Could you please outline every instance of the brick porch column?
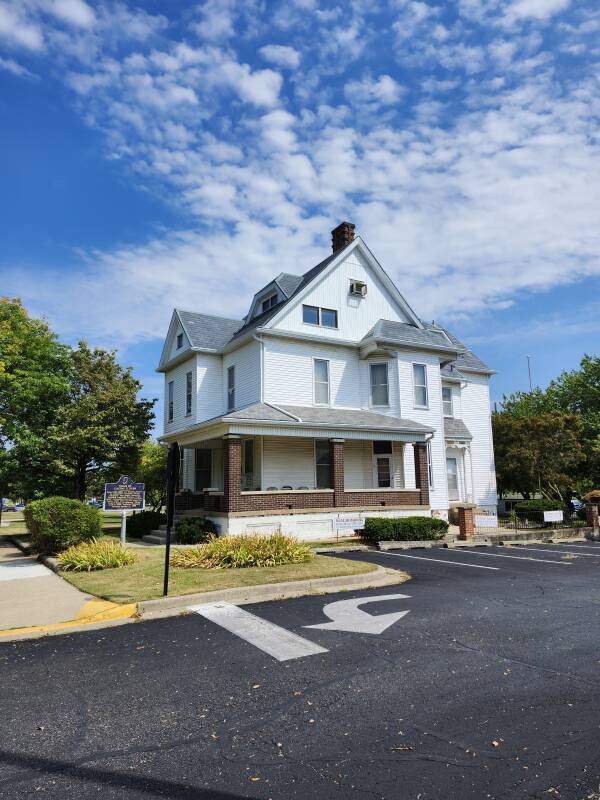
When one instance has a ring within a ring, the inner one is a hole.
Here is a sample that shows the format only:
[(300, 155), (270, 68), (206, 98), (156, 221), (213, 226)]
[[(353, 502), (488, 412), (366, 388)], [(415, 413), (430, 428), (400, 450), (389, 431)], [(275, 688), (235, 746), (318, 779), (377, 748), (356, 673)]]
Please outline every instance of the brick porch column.
[(473, 537), (475, 533), (474, 513), (476, 506), (469, 504), (464, 504), (457, 507), (459, 518), (459, 540), (466, 540)]
[(591, 527), (596, 531), (600, 528), (599, 513), (599, 505), (587, 504), (586, 507), (586, 518), (587, 524)]
[(429, 505), (429, 473), (428, 468), (427, 443), (414, 443), (413, 448), (414, 452), (415, 470), (415, 485), (420, 491), (422, 505)]
[(238, 435), (228, 434), (223, 437), (223, 456), (224, 478), (224, 510), (228, 512), (238, 511), (240, 507), (241, 495), (241, 441)]
[(334, 491), (333, 505), (336, 507), (344, 505), (344, 439), (330, 439), (330, 461), (331, 479), (330, 484)]

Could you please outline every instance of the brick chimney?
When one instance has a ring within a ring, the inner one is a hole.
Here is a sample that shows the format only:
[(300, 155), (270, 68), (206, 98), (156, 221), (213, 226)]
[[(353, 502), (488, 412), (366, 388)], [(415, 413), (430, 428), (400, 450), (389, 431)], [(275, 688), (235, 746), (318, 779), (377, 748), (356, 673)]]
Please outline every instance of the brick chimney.
[(332, 235), (332, 248), (334, 253), (342, 249), (354, 240), (355, 224), (348, 222), (343, 222), (331, 231)]

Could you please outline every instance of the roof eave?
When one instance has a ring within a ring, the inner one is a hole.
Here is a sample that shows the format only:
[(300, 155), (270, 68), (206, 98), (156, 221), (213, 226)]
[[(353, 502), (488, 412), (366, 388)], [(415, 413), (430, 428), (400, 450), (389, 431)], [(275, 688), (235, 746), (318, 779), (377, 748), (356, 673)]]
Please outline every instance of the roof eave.
[(375, 336), (361, 340), (360, 345), (361, 349), (372, 344), (376, 346), (381, 344), (387, 347), (391, 347), (395, 349), (412, 350), (424, 350), (442, 353), (448, 355), (453, 355), (455, 359), (464, 354), (466, 350), (455, 348), (451, 348), (439, 345), (424, 343), (414, 343), (404, 342), (386, 337)]

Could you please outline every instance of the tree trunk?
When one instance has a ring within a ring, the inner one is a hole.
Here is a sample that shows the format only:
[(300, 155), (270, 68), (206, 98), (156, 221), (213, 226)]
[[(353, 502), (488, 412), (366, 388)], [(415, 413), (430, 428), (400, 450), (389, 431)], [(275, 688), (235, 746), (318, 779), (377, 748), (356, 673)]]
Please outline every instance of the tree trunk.
[(87, 460), (85, 457), (80, 457), (77, 462), (75, 476), (75, 498), (81, 501), (84, 501), (86, 496)]

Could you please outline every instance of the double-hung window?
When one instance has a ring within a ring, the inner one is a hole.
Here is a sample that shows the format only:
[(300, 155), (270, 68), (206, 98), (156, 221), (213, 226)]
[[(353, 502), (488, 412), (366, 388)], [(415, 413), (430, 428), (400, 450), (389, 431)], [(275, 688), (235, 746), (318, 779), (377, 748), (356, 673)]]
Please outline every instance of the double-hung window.
[(388, 363), (370, 364), (371, 406), (388, 406), (389, 404)]
[(228, 410), (233, 410), (235, 407), (235, 365), (231, 365), (233, 366), (228, 367), (227, 374), (227, 406)]
[(329, 372), (329, 361), (322, 359), (314, 359), (314, 401), (316, 405), (328, 405), (330, 401)]
[(181, 349), (183, 346), (183, 333), (178, 333), (176, 339), (176, 343), (177, 349)]
[(172, 422), (174, 418), (174, 384), (173, 380), (168, 382), (167, 403), (167, 418), (168, 422)]
[(190, 415), (192, 412), (192, 372), (190, 371), (186, 373), (186, 415)]
[(323, 440), (315, 439), (315, 461), (316, 483), (316, 488), (322, 489), (330, 488), (330, 444), (328, 440)]
[(453, 417), (453, 410), (452, 391), (451, 387), (444, 386), (442, 389), (443, 413), (444, 417)]
[(374, 475), (376, 486), (379, 488), (391, 488), (393, 480), (392, 457), (392, 443), (389, 441), (373, 441)]
[(426, 366), (422, 364), (413, 364), (413, 378), (414, 400), (414, 406), (425, 408), (428, 406), (428, 394), (427, 383)]

